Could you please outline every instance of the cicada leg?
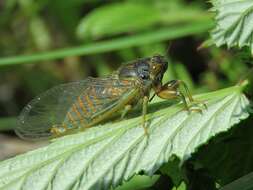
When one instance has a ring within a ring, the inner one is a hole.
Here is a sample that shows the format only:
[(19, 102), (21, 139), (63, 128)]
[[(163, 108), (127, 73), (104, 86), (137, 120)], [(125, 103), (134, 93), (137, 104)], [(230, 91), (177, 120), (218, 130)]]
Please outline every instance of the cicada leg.
[(50, 133), (54, 135), (55, 136), (60, 136), (61, 134), (61, 132), (58, 127), (54, 125), (54, 127), (53, 125), (50, 131)]
[[(185, 107), (185, 109), (189, 112), (193, 112), (191, 111), (202, 113), (203, 106), (206, 110), (207, 109), (207, 105), (203, 102), (194, 100), (187, 86), (184, 81), (178, 80), (172, 80), (163, 85), (160, 89), (156, 90), (156, 95), (164, 99), (181, 99)], [(186, 98), (188, 98), (190, 103), (190, 104), (187, 103)], [(182, 87), (184, 88), (184, 91), (179, 88)]]
[(68, 130), (67, 126), (64, 124), (60, 125), (53, 125), (50, 131), (51, 134), (55, 136), (61, 136), (62, 134)]
[[(148, 135), (148, 131), (146, 125), (146, 120), (147, 110), (149, 99), (149, 97), (145, 95), (144, 91), (143, 94), (144, 95), (142, 101), (142, 126), (144, 130), (145, 135)], [(135, 84), (138, 88), (142, 89), (144, 84), (143, 85), (143, 81), (138, 78), (135, 79)]]
[(143, 97), (142, 108), (142, 126), (144, 130), (145, 135), (148, 135), (148, 133), (146, 125), (146, 121), (147, 109), (149, 98), (146, 96)]
[(126, 115), (132, 108), (132, 105), (126, 105), (124, 108), (123, 112), (121, 114), (121, 119), (123, 119)]

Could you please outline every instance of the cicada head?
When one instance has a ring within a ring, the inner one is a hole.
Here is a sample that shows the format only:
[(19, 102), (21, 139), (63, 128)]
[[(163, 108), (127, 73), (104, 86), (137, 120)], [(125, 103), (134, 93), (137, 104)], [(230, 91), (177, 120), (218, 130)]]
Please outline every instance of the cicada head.
[(162, 80), (164, 74), (167, 69), (168, 65), (168, 64), (164, 56), (158, 55), (154, 55), (154, 56), (146, 58), (139, 59), (131, 62), (130, 63), (123, 66), (119, 69), (119, 77), (126, 78), (138, 78), (144, 81), (147, 81), (152, 82), (153, 86), (156, 86), (160, 84)]
[(150, 79), (154, 82), (152, 83), (157, 83), (162, 81), (163, 76), (166, 71), (168, 67), (168, 63), (165, 58), (164, 56), (159, 55), (155, 55), (151, 57), (149, 61), (149, 65), (150, 69), (149, 68), (150, 75)]

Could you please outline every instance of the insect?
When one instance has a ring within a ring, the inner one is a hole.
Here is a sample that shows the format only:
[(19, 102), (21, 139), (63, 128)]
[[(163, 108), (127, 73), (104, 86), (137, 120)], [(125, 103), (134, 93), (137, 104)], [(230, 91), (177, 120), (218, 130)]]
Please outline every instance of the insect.
[[(131, 109), (135, 105), (140, 101), (142, 105), (142, 126), (147, 135), (146, 121), (147, 107), (149, 101), (156, 95), (161, 98), (166, 99), (180, 99), (184, 104), (185, 109), (190, 112), (193, 111), (201, 112), (201, 105), (207, 106), (205, 104), (194, 100), (184, 82), (179, 80), (172, 80), (162, 85), (162, 79), (165, 72), (167, 70), (168, 64), (164, 57), (160, 55), (153, 56), (132, 61), (122, 66), (116, 71), (107, 77), (101, 78), (88, 78), (84, 80), (60, 85), (48, 90), (31, 101), (22, 111), (19, 117), (19, 124), (15, 131), (21, 138), (28, 139), (52, 138), (68, 134), (69, 131), (80, 128), (83, 129), (91, 127), (103, 121), (111, 116), (116, 112), (122, 111), (121, 117), (123, 118)], [(151, 90), (155, 92), (151, 98)], [(192, 103), (187, 103), (186, 98)], [(180, 89), (184, 87), (184, 92)]]

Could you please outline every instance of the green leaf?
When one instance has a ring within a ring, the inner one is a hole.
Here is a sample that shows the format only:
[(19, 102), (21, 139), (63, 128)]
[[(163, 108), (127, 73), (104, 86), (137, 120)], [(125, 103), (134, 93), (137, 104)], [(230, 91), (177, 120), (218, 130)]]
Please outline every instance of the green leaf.
[(220, 46), (226, 44), (229, 48), (235, 46), (239, 46), (240, 48), (244, 46), (250, 46), (253, 55), (253, 0), (213, 0), (213, 5), (214, 5), (213, 9), (217, 14), (215, 18), (216, 22), (217, 22), (216, 27), (212, 32), (212, 37), (217, 46)]
[(182, 182), (179, 187), (173, 187), (173, 189), (171, 190), (187, 190), (187, 188), (185, 182)]
[(134, 3), (116, 3), (114, 4), (110, 4), (96, 9), (88, 15), (81, 20), (79, 25), (77, 29), (77, 34), (80, 39), (92, 37), (93, 38), (102, 37), (109, 34), (116, 34), (129, 31), (136, 31), (140, 29), (144, 29), (149, 27), (156, 23), (160, 20), (160, 16), (159, 11), (152, 6), (148, 4)]
[(218, 182), (220, 186), (223, 186), (230, 183), (235, 180), (253, 171), (253, 166), (252, 162), (253, 158), (252, 149), (253, 145), (252, 136), (253, 130), (252, 125), (253, 117), (249, 117), (234, 128), (227, 133), (222, 134), (216, 137), (207, 145), (200, 148), (197, 152), (191, 159), (191, 163), (194, 163), (194, 166), (197, 167), (205, 168), (214, 179)]
[(121, 34), (131, 33), (140, 31), (144, 31), (148, 30), (152, 28), (160, 28), (166, 25), (172, 25), (186, 23), (191, 23), (201, 21), (206, 21), (210, 18), (208, 13), (203, 11), (199, 8), (195, 7), (191, 5), (185, 5), (178, 2), (163, 2), (159, 7), (159, 3), (149, 2), (135, 3), (137, 2), (114, 3), (100, 7), (95, 9), (83, 18), (80, 22), (77, 28), (77, 36), (81, 39), (87, 39), (91, 38), (94, 39), (106, 37)]
[(106, 40), (83, 45), (83, 46), (61, 49), (48, 52), (35, 53), (31, 55), (24, 55), (8, 57), (4, 57), (0, 58), (0, 66), (6, 65), (25, 64), (31, 63), (35, 64), (36, 63), (41, 63), (38, 61), (45, 61), (62, 58), (70, 56), (87, 55), (108, 52), (122, 49), (154, 43), (177, 38), (185, 36), (204, 32), (210, 29), (212, 23), (204, 21), (194, 23), (186, 24), (179, 26), (164, 28), (145, 33), (140, 34), (131, 36), (117, 38), (110, 40)]
[(136, 175), (128, 181), (124, 183), (123, 184), (123, 185), (116, 188), (115, 190), (138, 190), (150, 187), (152, 187), (159, 178), (161, 176), (157, 175), (154, 175), (150, 177), (151, 176), (140, 175)]
[(253, 182), (252, 184), (253, 178), (253, 172), (250, 173), (240, 178), (225, 186), (220, 189), (221, 190), (239, 190), (237, 189), (246, 190), (252, 190), (253, 188)]
[(183, 161), (189, 157), (196, 149), (200, 145), (206, 142), (213, 136), (221, 132), (226, 131), (232, 126), (248, 116), (247, 107), (249, 106), (249, 102), (245, 96), (241, 93), (243, 86), (236, 86), (210, 93), (200, 95), (196, 97), (199, 100), (206, 100), (209, 109), (204, 111), (203, 114), (197, 113), (188, 114), (186, 111), (182, 111), (183, 107), (182, 103), (167, 107), (168, 102), (164, 101), (150, 106), (147, 118), (149, 122), (148, 128), (149, 136), (146, 136), (141, 125), (141, 117), (137, 117), (130, 119), (112, 123), (108, 123), (103, 126), (94, 127), (83, 132), (56, 139), (50, 145), (5, 161), (0, 163), (0, 189), (12, 189), (19, 190), (34, 189), (38, 190), (43, 189), (97, 189), (107, 189), (111, 186), (115, 187), (124, 181), (129, 179), (134, 175), (142, 171), (151, 176), (162, 164), (167, 162), (172, 155), (175, 155)]
[(15, 117), (9, 117), (7, 118), (0, 118), (0, 131), (4, 131), (7, 130), (5, 131), (9, 130), (14, 129), (15, 126), (16, 128), (17, 120)]
[(177, 157), (173, 157), (173, 155), (170, 160), (160, 168), (161, 173), (170, 177), (172, 181), (174, 186), (177, 187), (180, 185), (184, 178), (181, 166), (180, 167), (180, 162), (181, 162)]

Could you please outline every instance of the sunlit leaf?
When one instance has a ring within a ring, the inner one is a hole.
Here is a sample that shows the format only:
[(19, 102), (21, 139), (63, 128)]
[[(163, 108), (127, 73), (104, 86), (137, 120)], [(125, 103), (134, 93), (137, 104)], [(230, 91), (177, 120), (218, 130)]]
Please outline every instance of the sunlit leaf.
[(0, 189), (4, 189), (27, 190), (34, 189), (38, 190), (43, 189), (58, 189), (62, 190), (66, 189), (108, 189), (112, 186), (116, 186), (124, 181), (129, 179), (134, 175), (142, 171), (146, 174), (151, 175), (164, 163), (166, 163), (172, 155), (175, 155), (183, 161), (189, 157), (196, 149), (200, 145), (204, 143), (213, 136), (221, 132), (226, 131), (232, 126), (248, 116), (247, 107), (249, 106), (249, 102), (245, 96), (241, 93), (243, 86), (236, 86), (210, 93), (197, 96), (197, 99), (206, 101), (209, 109), (202, 112), (204, 114), (196, 113), (189, 114), (182, 110), (182, 103), (167, 107), (168, 102), (164, 101), (156, 104), (149, 107), (149, 114), (147, 118), (149, 122), (148, 128), (149, 136), (146, 136), (141, 126), (141, 118), (137, 117), (119, 122), (109, 123), (103, 126), (95, 127), (81, 133), (67, 136), (55, 140), (48, 146), (13, 158), (0, 163)]
[(213, 5), (214, 5), (213, 9), (217, 14), (215, 18), (216, 22), (217, 22), (216, 27), (212, 32), (212, 37), (216, 45), (220, 46), (226, 44), (229, 48), (235, 46), (239, 46), (240, 48), (244, 46), (249, 46), (253, 54), (253, 0), (213, 0)]

